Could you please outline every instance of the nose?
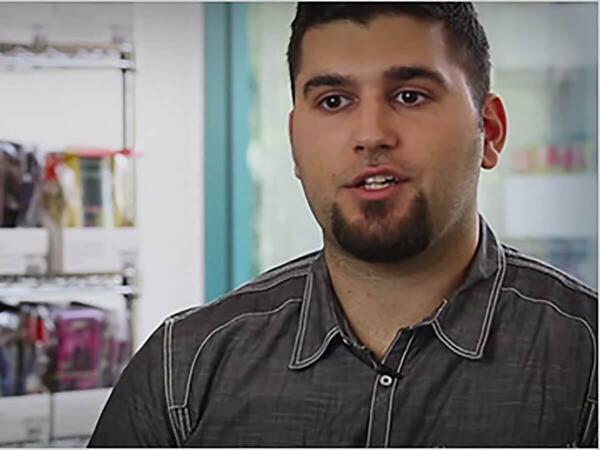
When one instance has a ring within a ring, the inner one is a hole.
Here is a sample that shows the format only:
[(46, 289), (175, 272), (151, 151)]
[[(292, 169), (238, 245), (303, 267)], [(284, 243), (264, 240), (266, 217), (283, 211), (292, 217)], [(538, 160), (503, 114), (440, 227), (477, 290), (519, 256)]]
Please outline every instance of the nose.
[(363, 101), (356, 111), (356, 121), (354, 129), (354, 148), (356, 152), (363, 152), (374, 153), (395, 148), (399, 142), (398, 130), (394, 128), (394, 111), (384, 102), (377, 100)]

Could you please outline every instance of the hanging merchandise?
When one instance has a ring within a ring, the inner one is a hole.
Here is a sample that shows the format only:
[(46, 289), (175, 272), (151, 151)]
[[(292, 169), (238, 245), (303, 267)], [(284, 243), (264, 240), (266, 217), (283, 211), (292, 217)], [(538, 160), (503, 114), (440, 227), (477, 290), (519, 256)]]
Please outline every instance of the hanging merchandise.
[(44, 210), (54, 223), (62, 227), (115, 227), (134, 226), (135, 214), (134, 180), (132, 152), (125, 150), (112, 150), (88, 148), (70, 148), (60, 152), (54, 152), (47, 155), (44, 174), (43, 199)]
[(16, 394), (16, 385), (18, 357), (19, 325), (19, 316), (17, 308), (0, 303), (0, 397), (12, 396)]
[(38, 160), (37, 151), (34, 147), (29, 148), (17, 143), (6, 141), (0, 141), (0, 226), (5, 227), (32, 227), (39, 226), (39, 196), (41, 169)]
[(21, 336), (19, 348), (19, 365), (16, 391), (16, 395), (35, 394), (43, 393), (49, 391), (46, 380), (49, 361), (48, 353), (49, 337), (53, 327), (49, 314), (49, 309), (48, 305), (24, 303), (20, 305), (20, 322)]
[(15, 306), (0, 304), (0, 397), (100, 388), (113, 386), (129, 360), (131, 348), (130, 332), (126, 311), (107, 310), (76, 302), (66, 305), (57, 305), (33, 302), (22, 302)]

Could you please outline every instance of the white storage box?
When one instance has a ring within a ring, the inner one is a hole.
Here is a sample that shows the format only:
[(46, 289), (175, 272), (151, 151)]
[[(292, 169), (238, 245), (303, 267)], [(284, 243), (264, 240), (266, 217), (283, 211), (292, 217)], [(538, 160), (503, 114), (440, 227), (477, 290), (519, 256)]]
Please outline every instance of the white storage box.
[(50, 231), (50, 270), (54, 273), (75, 274), (98, 273), (112, 273), (121, 272), (125, 269), (136, 266), (138, 251), (138, 237), (136, 228), (130, 227), (121, 228), (55, 228)]
[(0, 398), (0, 446), (31, 444), (35, 444), (42, 447), (47, 445), (50, 437), (50, 417), (51, 413), (50, 406), (50, 394), (40, 394), (36, 395), (29, 395)]
[(0, 275), (46, 274), (47, 268), (47, 257), (49, 244), (48, 231), (42, 228), (0, 228)]
[(90, 437), (102, 410), (109, 396), (111, 388), (103, 388), (101, 389), (95, 389), (75, 391), (58, 392), (53, 394), (52, 436), (52, 440), (83, 437)]

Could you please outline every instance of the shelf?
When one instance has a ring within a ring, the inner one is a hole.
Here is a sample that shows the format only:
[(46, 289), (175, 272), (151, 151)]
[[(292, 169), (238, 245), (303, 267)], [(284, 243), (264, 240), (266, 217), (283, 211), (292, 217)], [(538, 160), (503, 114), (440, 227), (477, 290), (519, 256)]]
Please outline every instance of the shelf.
[(136, 294), (134, 287), (130, 285), (123, 286), (124, 274), (92, 274), (90, 275), (55, 275), (0, 276), (0, 299), (10, 304), (12, 299), (15, 303), (23, 299), (27, 300), (31, 297), (39, 298), (44, 296), (53, 297), (59, 296), (63, 297), (70, 296), (88, 296), (96, 294), (113, 295), (113, 294), (132, 295)]
[(32, 57), (10, 56), (0, 55), (0, 66), (18, 67), (22, 67), (34, 69), (45, 69), (49, 68), (54, 69), (111, 69), (134, 70), (136, 65), (131, 61), (118, 59), (112, 60), (98, 60), (79, 58), (54, 58), (31, 56)]
[(131, 45), (125, 44), (72, 45), (50, 45), (42, 43), (30, 45), (11, 43), (0, 43), (0, 66), (15, 68), (45, 69), (49, 68), (60, 69), (119, 69), (129, 71), (135, 70), (135, 64), (133, 58), (133, 50)]

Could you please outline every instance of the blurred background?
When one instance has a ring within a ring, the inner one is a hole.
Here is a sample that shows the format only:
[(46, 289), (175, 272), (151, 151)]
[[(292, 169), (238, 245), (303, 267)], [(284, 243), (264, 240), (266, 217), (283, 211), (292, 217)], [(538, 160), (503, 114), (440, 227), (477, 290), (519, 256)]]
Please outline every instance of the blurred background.
[[(0, 282), (0, 444), (18, 446), (84, 446), (108, 392), (132, 354), (168, 314), (211, 301), (263, 271), (322, 245), (320, 233), (293, 172), (287, 133), (287, 116), (292, 106), (285, 55), (295, 3), (69, 3), (0, 3)], [(597, 288), (598, 9), (596, 3), (535, 3), (481, 3), (476, 5), (491, 44), (493, 90), (503, 97), (509, 114), (509, 139), (498, 169), (481, 173), (480, 209), (502, 240), (554, 265)]]

